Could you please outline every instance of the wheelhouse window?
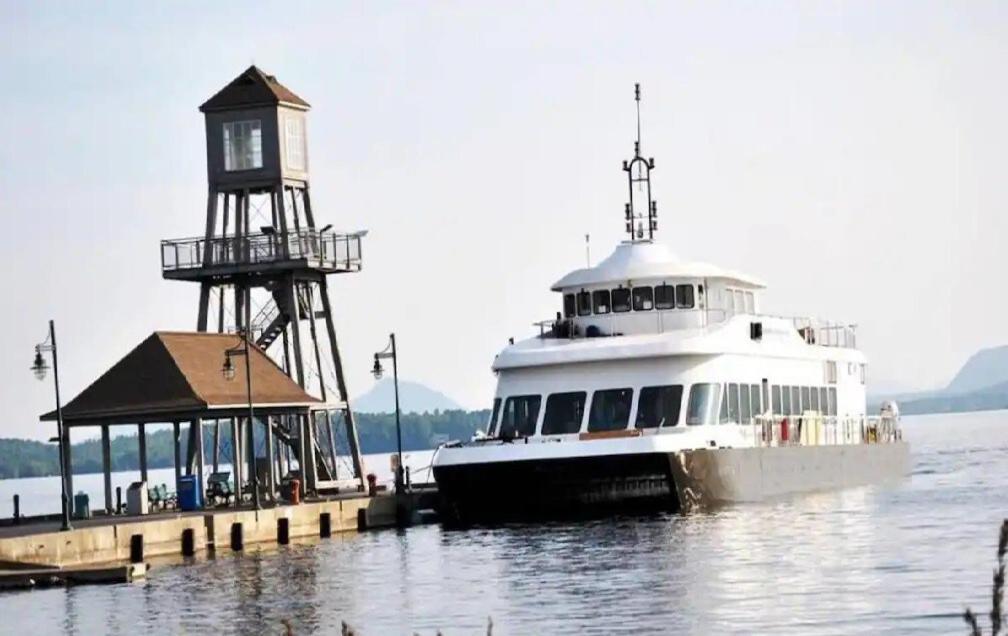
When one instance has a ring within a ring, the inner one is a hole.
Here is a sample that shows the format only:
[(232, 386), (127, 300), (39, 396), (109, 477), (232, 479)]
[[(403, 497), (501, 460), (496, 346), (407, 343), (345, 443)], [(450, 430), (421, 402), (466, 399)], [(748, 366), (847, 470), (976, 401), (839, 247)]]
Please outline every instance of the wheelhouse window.
[(648, 286), (649, 287), (636, 287), (632, 289), (633, 311), (648, 311), (654, 308), (653, 288)]
[(716, 420), (721, 384), (715, 383), (698, 383), (691, 386), (686, 418), (686, 425), (698, 425), (713, 424)]
[(674, 286), (665, 284), (654, 287), (654, 300), (655, 308), (660, 310), (667, 309), (671, 309), (675, 307), (675, 290)]
[(628, 424), (632, 401), (632, 388), (595, 391), (593, 394), (591, 407), (589, 415), (588, 432), (620, 430), (627, 428)]
[(263, 168), (261, 124), (261, 120), (248, 120), (246, 121), (227, 122), (223, 124), (223, 138), (225, 171), (237, 171)]
[(610, 294), (609, 290), (597, 290), (592, 293), (593, 306), (595, 314), (606, 314), (610, 312), (611, 305)]
[(578, 433), (581, 427), (587, 395), (586, 392), (568, 392), (548, 395), (541, 432), (542, 435), (554, 435)]
[(676, 285), (676, 306), (679, 308), (685, 308), (690, 309), (695, 306), (694, 289), (693, 285), (685, 284)]
[(621, 288), (623, 287), (612, 290), (611, 295), (612, 307), (612, 311), (616, 313), (622, 313), (630, 311), (631, 307), (631, 292), (629, 288)]
[(487, 430), (488, 436), (492, 436), (495, 431), (500, 411), (501, 402), (501, 398), (494, 398), (492, 410)]
[(591, 314), (591, 294), (586, 291), (582, 291), (577, 294), (577, 307), (579, 316), (586, 316)]
[(639, 429), (677, 426), (681, 408), (683, 385), (664, 386), (645, 387), (640, 391), (635, 427)]
[(530, 436), (534, 434), (542, 397), (538, 395), (511, 396), (505, 401), (500, 428), (500, 436), (505, 437)]
[(564, 316), (568, 318), (573, 317), (576, 313), (576, 298), (574, 294), (565, 294), (563, 300), (563, 304)]

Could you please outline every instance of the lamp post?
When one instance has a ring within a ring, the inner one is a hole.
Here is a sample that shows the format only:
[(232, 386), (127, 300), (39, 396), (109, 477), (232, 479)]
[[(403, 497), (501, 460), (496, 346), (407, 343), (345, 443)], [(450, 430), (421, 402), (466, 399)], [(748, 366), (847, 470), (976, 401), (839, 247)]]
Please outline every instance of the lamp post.
[[(261, 509), (257, 471), (255, 459), (253, 420), (254, 415), (250, 367), (249, 338), (249, 332), (245, 328), (238, 331), (243, 343), (240, 346), (226, 350), (222, 373), (227, 381), (233, 381), (236, 375), (232, 357), (237, 356), (244, 356), (245, 360), (246, 385), (248, 404), (248, 418), (251, 435), (249, 454), (251, 473), (251, 483), (253, 491), (253, 502), (255, 511)], [(237, 475), (238, 467), (234, 467)]]
[(392, 358), (395, 405), (395, 413), (397, 444), (397, 453), (398, 459), (395, 477), (395, 494), (400, 494), (403, 490), (404, 481), (403, 476), (404, 469), (402, 455), (402, 444), (398, 385), (397, 368), (397, 361), (395, 333), (389, 335), (389, 344), (381, 351), (374, 354), (374, 363), (372, 372), (377, 381), (382, 377), (383, 370), (380, 359)]
[(44, 380), (48, 367), (42, 354), (47, 352), (52, 354), (56, 407), (58, 447), (59, 451), (62, 514), (62, 522), (61, 529), (65, 531), (72, 529), (69, 519), (69, 502), (65, 470), (66, 466), (65, 457), (65, 442), (59, 384), (57, 351), (55, 334), (54, 321), (49, 320), (49, 334), (48, 339), (35, 346), (35, 355), (32, 370), (39, 381)]

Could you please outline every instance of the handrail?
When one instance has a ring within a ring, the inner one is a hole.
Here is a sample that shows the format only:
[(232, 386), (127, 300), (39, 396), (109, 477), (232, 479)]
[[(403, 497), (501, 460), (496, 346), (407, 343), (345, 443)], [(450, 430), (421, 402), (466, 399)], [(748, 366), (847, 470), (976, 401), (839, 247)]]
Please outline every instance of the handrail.
[(757, 415), (749, 420), (755, 446), (802, 446), (887, 443), (902, 440), (902, 433), (898, 419), (890, 416), (869, 416), (865, 415), (845, 416), (825, 416), (812, 411), (801, 415)]
[(294, 260), (309, 260), (322, 267), (342, 268), (348, 270), (359, 269), (361, 264), (361, 234), (305, 229), (297, 231), (284, 233), (258, 233), (237, 237), (215, 237), (208, 241), (202, 237), (161, 240), (162, 270), (166, 272), (220, 266), (267, 263)]

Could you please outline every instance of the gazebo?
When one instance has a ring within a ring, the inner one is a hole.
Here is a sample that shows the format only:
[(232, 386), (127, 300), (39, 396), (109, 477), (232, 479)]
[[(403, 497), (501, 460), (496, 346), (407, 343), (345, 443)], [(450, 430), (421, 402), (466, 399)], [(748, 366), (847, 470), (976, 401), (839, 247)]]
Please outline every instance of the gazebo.
[[(220, 449), (220, 425), (223, 421), (230, 427), (235, 491), (241, 494), (243, 482), (249, 482), (258, 465), (261, 491), (274, 500), (281, 476), (291, 472), (294, 459), (306, 491), (314, 492), (317, 485), (317, 462), (321, 449), (314, 437), (316, 416), (325, 415), (327, 425), (329, 407), (296, 384), (271, 358), (255, 345), (248, 346), (251, 377), (251, 397), (246, 386), (245, 364), (233, 365), (233, 377), (226, 378), (221, 369), (228, 354), (243, 346), (243, 335), (179, 332), (154, 332), (63, 407), (66, 489), (72, 494), (72, 463), (68, 430), (85, 427), (101, 427), (105, 509), (112, 512), (110, 430), (111, 426), (137, 426), (141, 481), (147, 481), (148, 465), (145, 425), (150, 424), (173, 424), (176, 485), (183, 472), (197, 475), (201, 488), (205, 488), (204, 425), (213, 424), (213, 470), (217, 472)], [(265, 460), (256, 461), (254, 425), (264, 426)], [(188, 424), (188, 437), (184, 457), (181, 446), (182, 423)], [(327, 426), (331, 454), (335, 462), (332, 429)], [(57, 419), (54, 410), (40, 417), (47, 422)], [(249, 422), (249, 401), (254, 412), (253, 423)], [(241, 497), (235, 497), (235, 506), (240, 505)]]

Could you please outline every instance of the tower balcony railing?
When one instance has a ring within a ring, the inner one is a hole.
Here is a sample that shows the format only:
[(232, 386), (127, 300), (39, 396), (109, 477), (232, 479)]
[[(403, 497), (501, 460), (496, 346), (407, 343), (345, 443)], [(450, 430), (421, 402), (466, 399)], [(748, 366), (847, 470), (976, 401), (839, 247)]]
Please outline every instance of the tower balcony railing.
[(339, 233), (332, 231), (301, 230), (287, 233), (259, 233), (238, 237), (216, 237), (208, 241), (203, 237), (162, 240), (161, 245), (162, 270), (166, 273), (191, 270), (254, 265), (264, 265), (288, 262), (301, 262), (309, 266), (334, 271), (358, 271), (361, 267), (361, 233)]

